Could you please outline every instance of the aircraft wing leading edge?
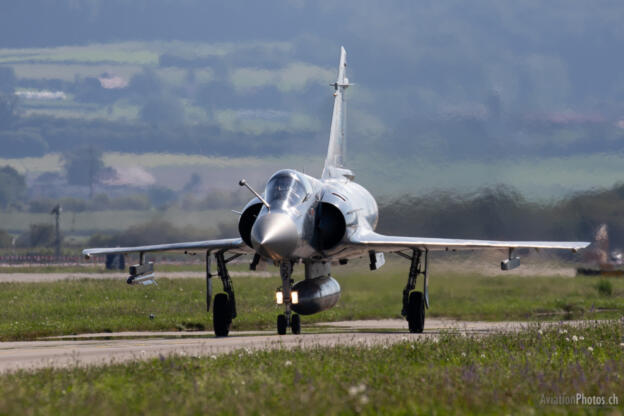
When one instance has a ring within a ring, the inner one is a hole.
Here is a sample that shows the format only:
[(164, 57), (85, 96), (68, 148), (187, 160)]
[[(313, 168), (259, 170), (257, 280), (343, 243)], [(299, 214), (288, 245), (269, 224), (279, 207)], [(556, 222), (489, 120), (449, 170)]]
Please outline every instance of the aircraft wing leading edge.
[(96, 248), (86, 249), (82, 252), (85, 256), (109, 254), (120, 254), (153, 252), (178, 251), (209, 250), (209, 251), (220, 250), (232, 251), (240, 253), (250, 253), (251, 251), (240, 238), (230, 238), (232, 239), (209, 240), (202, 241), (152, 245), (126, 247), (104, 248)]
[(523, 248), (546, 249), (559, 249), (576, 251), (585, 248), (590, 245), (590, 242), (574, 241), (504, 241), (492, 240), (458, 239), (432, 238), (392, 236), (384, 235), (373, 232), (364, 232), (362, 233), (357, 233), (350, 238), (350, 243), (359, 246), (364, 246), (372, 250), (383, 252), (393, 252), (408, 249), (447, 250), (476, 249), (504, 249)]

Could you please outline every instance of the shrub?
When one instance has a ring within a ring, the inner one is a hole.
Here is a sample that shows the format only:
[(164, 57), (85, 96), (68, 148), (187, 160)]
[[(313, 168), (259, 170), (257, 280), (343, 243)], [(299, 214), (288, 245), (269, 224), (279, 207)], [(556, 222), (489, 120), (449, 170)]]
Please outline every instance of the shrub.
[(0, 248), (9, 248), (11, 247), (13, 242), (13, 238), (10, 234), (3, 230), (0, 230)]
[(609, 280), (603, 279), (596, 284), (596, 288), (599, 294), (603, 296), (611, 296), (613, 291), (612, 283)]
[(41, 247), (49, 247), (53, 245), (55, 241), (55, 235), (54, 226), (47, 224), (32, 224), (29, 231), (22, 234), (16, 239), (16, 246), (24, 248)]

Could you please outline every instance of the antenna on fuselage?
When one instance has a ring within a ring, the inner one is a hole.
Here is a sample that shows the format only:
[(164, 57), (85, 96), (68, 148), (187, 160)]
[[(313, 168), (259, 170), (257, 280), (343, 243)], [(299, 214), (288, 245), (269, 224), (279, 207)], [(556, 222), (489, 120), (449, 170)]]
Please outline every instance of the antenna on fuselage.
[(238, 184), (242, 187), (246, 187), (251, 192), (266, 206), (268, 210), (270, 210), (270, 206), (268, 202), (257, 192), (249, 185), (245, 179), (241, 179)]

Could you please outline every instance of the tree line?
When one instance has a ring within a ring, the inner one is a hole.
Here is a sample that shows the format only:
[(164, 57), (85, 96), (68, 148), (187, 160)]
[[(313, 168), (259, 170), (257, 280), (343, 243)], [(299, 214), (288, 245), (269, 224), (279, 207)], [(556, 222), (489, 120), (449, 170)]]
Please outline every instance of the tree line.
[(579, 192), (557, 201), (549, 203), (539, 203), (528, 200), (513, 188), (502, 186), (485, 188), (473, 193), (443, 192), (434, 191), (419, 196), (407, 195), (384, 201), (380, 205), (380, 220), (379, 229), (382, 233), (431, 237), (468, 238), (514, 240), (572, 240), (593, 241), (595, 230), (605, 222), (609, 228), (610, 239), (614, 247), (624, 247), (624, 184), (619, 184), (607, 189)]
[[(406, 195), (380, 203), (380, 222), (377, 231), (387, 234), (411, 236), (516, 240), (566, 240), (593, 241), (596, 230), (603, 222), (608, 225), (612, 248), (624, 246), (624, 184), (619, 184), (609, 189), (580, 192), (552, 203), (537, 203), (528, 200), (512, 188), (502, 186), (486, 188), (474, 193), (466, 194), (454, 192), (436, 192), (415, 196)], [(114, 245), (150, 244), (166, 241), (170, 242), (196, 238), (223, 238), (237, 236), (236, 224), (220, 224), (218, 233), (208, 236), (197, 230), (176, 228), (165, 221), (157, 224), (144, 224), (117, 233), (95, 236), (90, 243)]]
[[(578, 240), (591, 241), (597, 228), (603, 223), (608, 224), (611, 241), (614, 247), (624, 247), (624, 182), (610, 188), (578, 192), (561, 199), (547, 203), (531, 201), (514, 189), (506, 186), (487, 187), (475, 192), (433, 191), (419, 195), (404, 195), (380, 201), (380, 221), (378, 229), (381, 233), (430, 237), (530, 240)], [(143, 194), (113, 197), (99, 194), (90, 199), (73, 198), (25, 200), (27, 190), (24, 176), (11, 167), (1, 167), (0, 172), (0, 206), (5, 209), (26, 210), (33, 212), (49, 212), (59, 201), (65, 210), (74, 212), (123, 209), (138, 210), (161, 209), (177, 206), (185, 210), (228, 209), (240, 209), (247, 201), (247, 196), (240, 193), (211, 194), (203, 199), (193, 197), (193, 190), (198, 184), (198, 179), (190, 180), (185, 189), (179, 192), (155, 188), (146, 190)], [(128, 244), (138, 241), (136, 235), (144, 235), (143, 244), (182, 239), (191, 230), (178, 230), (172, 225), (164, 223), (157, 226), (161, 233), (154, 235), (137, 231), (133, 235), (126, 232), (107, 235), (105, 240), (112, 244)], [(206, 235), (201, 238), (231, 236), (236, 234), (235, 224), (222, 224), (220, 235)], [(41, 230), (31, 230), (36, 235), (41, 235)], [(199, 237), (196, 232), (188, 237)], [(38, 242), (47, 240), (37, 237)]]

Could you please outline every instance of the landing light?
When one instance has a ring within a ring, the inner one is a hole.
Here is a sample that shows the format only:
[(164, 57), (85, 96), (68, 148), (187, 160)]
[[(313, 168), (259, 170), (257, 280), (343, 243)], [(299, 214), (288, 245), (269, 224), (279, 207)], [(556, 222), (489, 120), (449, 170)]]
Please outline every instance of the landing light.
[[(277, 290), (275, 296), (277, 305), (282, 305), (284, 302), (284, 296), (282, 290)], [(297, 304), (299, 303), (298, 292), (296, 291), (291, 291), (291, 304)]]

